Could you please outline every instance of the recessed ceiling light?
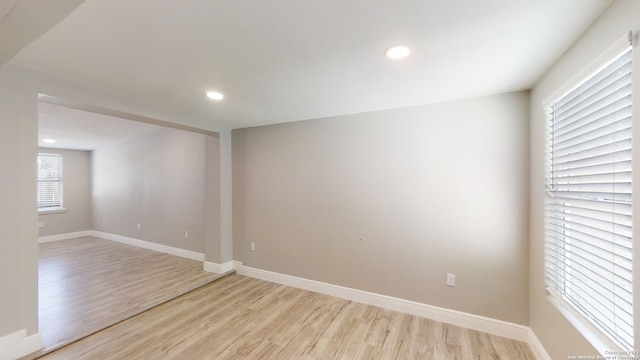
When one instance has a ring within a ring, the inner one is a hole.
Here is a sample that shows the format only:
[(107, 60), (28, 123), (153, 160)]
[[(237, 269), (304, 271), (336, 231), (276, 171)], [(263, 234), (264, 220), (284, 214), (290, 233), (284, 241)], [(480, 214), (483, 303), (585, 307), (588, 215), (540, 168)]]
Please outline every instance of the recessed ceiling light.
[(407, 57), (410, 53), (410, 48), (405, 45), (395, 45), (390, 47), (385, 50), (385, 56), (391, 59), (401, 59)]
[(48, 138), (46, 139), (41, 140), (45, 143), (50, 144), (56, 143), (56, 141), (57, 140)]
[(219, 100), (223, 99), (224, 95), (222, 93), (215, 91), (208, 91), (206, 94), (208, 98), (212, 99), (213, 100)]

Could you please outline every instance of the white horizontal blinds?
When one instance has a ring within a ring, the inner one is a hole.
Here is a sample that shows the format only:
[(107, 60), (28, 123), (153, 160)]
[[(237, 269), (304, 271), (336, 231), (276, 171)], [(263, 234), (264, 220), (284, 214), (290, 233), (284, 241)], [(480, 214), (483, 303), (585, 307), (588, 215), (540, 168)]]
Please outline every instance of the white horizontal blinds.
[(547, 172), (548, 196), (546, 202), (546, 229), (545, 270), (546, 284), (622, 346), (630, 351), (633, 347), (632, 265), (632, 215), (631, 200), (632, 162), (631, 137), (632, 115), (632, 53), (630, 47), (607, 66), (574, 90), (553, 104), (550, 109), (550, 142), (548, 148), (551, 167)]
[(37, 158), (37, 208), (58, 207), (62, 206), (62, 156), (55, 154), (39, 154)]

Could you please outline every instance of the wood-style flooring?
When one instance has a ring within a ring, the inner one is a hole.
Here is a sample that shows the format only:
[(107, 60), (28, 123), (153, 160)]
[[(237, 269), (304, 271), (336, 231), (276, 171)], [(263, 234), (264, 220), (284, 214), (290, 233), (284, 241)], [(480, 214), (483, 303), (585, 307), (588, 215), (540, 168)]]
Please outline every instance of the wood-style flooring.
[(51, 360), (82, 359), (190, 359), (390, 359), (494, 359), (535, 360), (527, 344), (422, 318), (260, 280), (232, 274), (47, 355), (41, 359)]
[(39, 332), (45, 346), (44, 353), (130, 317), (192, 290), (222, 276), (203, 271), (203, 262), (196, 261), (103, 239), (91, 237), (73, 239), (39, 244)]

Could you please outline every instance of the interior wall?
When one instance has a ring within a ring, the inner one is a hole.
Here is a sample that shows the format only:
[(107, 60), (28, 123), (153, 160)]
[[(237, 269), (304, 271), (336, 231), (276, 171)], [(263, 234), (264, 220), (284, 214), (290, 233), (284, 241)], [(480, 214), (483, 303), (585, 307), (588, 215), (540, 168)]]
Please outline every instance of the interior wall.
[[(528, 92), (520, 92), (447, 103), (243, 129), (233, 131), (233, 209), (234, 257), (248, 266), (391, 296), (521, 324), (528, 324), (528, 253), (527, 249), (528, 185)], [(456, 273), (456, 287), (445, 286), (446, 273)], [(249, 251), (253, 241), (256, 251)]]
[(40, 236), (45, 236), (91, 230), (92, 226), (91, 179), (91, 153), (88, 151), (53, 149), (49, 148), (39, 148), (38, 152), (58, 154), (63, 156), (63, 206), (66, 212), (46, 213), (39, 214), (39, 221), (44, 226), (38, 230)]
[(0, 167), (3, 173), (0, 183), (0, 230), (0, 338), (24, 329), (29, 336), (37, 333), (37, 232), (36, 179), (37, 129), (37, 92), (20, 74), (0, 68), (0, 154)]
[[(579, 81), (575, 77), (580, 70), (585, 68), (631, 30), (636, 31), (640, 28), (640, 2), (633, 0), (616, 0), (579, 40), (548, 72), (533, 89), (531, 94), (530, 137), (531, 146), (530, 225), (530, 326), (549, 354), (554, 359), (566, 359), (570, 356), (599, 354), (590, 344), (556, 309), (545, 297), (544, 283), (544, 173), (545, 117), (543, 102), (555, 92), (569, 82)], [(640, 53), (636, 48), (634, 56), (634, 102), (637, 106), (640, 102)], [(634, 237), (638, 235), (637, 216), (634, 220)], [(634, 156), (640, 156), (640, 148), (634, 144)], [(637, 180), (632, 191), (637, 194), (640, 190)], [(634, 137), (640, 138), (639, 128), (634, 127)], [(640, 209), (637, 200), (634, 206), (634, 213), (638, 214)], [(640, 170), (638, 162), (634, 162), (634, 172)], [(636, 282), (634, 289), (636, 295), (640, 289)], [(637, 259), (639, 254), (637, 246), (634, 252)], [(638, 295), (635, 299), (637, 313)], [(636, 329), (636, 339), (640, 337)], [(634, 112), (638, 115), (638, 108)]]
[(162, 128), (156, 132), (140, 138), (117, 143), (113, 145), (93, 150), (92, 162), (93, 229), (100, 231), (201, 253), (205, 253), (205, 182), (206, 170), (205, 135), (176, 129)]
[(220, 181), (212, 186), (218, 186), (219, 197), (220, 221), (220, 238), (218, 243), (220, 247), (220, 264), (234, 260), (233, 236), (232, 207), (233, 207), (232, 190), (233, 186), (232, 169), (232, 130), (221, 131), (218, 140), (218, 146), (219, 150), (217, 157), (219, 159), (217, 171), (218, 171), (217, 178)]
[(224, 262), (222, 258), (221, 248), (222, 226), (221, 210), (220, 203), (221, 205), (220, 168), (220, 137), (206, 136), (205, 139), (206, 166), (205, 181), (205, 217), (204, 221), (205, 233), (205, 261), (220, 264)]

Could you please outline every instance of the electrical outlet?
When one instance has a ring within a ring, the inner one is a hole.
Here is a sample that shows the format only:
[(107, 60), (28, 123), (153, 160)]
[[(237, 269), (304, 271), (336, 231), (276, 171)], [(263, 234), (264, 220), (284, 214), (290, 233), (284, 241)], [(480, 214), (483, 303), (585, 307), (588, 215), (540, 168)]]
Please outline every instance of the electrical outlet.
[(456, 279), (455, 278), (455, 274), (447, 273), (446, 284), (448, 286), (454, 287)]
[(250, 249), (252, 252), (255, 251), (255, 242), (251, 242), (250, 247)]
[(105, 227), (106, 225), (106, 220), (103, 220), (102, 222), (102, 226)]
[(189, 232), (187, 231), (185, 231), (184, 236), (185, 239), (188, 239), (189, 237)]
[(137, 225), (137, 230), (141, 230), (141, 225), (139, 222)]

